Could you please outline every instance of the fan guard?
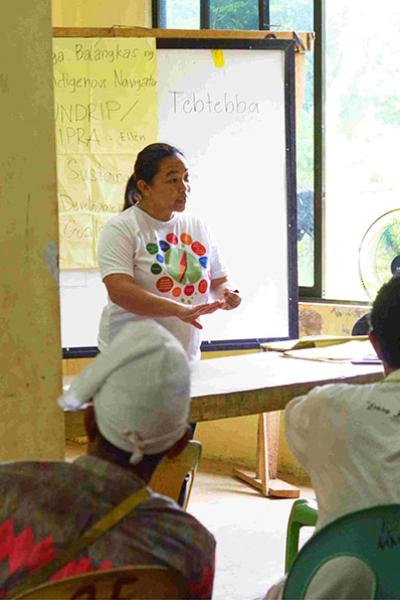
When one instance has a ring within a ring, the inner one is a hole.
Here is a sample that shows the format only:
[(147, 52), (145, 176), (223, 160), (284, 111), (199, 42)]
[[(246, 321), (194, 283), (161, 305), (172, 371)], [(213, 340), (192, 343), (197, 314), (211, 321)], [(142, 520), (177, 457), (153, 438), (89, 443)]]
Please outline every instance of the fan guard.
[(361, 242), (359, 250), (359, 272), (362, 285), (371, 301), (374, 299), (380, 287), (386, 282), (395, 274), (400, 274), (400, 209), (394, 209), (382, 215), (371, 224), (364, 235)]

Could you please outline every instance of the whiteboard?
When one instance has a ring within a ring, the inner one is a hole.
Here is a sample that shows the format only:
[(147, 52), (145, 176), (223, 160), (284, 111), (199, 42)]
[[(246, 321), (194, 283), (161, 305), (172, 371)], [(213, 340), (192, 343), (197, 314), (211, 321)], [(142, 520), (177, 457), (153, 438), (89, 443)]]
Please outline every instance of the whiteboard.
[[(260, 341), (298, 337), (297, 310), (296, 201), (294, 114), (294, 48), (292, 42), (279, 40), (182, 40), (158, 39), (157, 46), (159, 140), (181, 148), (189, 164), (192, 191), (187, 209), (202, 218), (210, 228), (233, 281), (244, 300), (236, 311), (220, 311), (203, 319), (203, 348), (253, 347)], [(97, 272), (61, 272), (60, 284), (63, 347), (75, 348), (97, 346), (97, 331), (101, 310), (106, 301), (106, 294)]]

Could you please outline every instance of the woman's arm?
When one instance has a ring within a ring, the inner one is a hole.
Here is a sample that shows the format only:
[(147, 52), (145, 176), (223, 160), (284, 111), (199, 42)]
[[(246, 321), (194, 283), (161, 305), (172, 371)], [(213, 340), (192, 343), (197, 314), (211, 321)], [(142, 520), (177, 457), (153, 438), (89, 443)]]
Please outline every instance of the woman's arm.
[(227, 276), (226, 276), (211, 280), (210, 289), (212, 294), (214, 298), (219, 299), (223, 301), (222, 309), (226, 310), (230, 310), (238, 307), (241, 302), (241, 298), (238, 291), (230, 284)]
[(191, 324), (197, 328), (203, 329), (198, 319), (201, 315), (211, 313), (222, 307), (223, 302), (217, 300), (211, 303), (204, 304), (193, 307), (186, 306), (180, 303), (170, 299), (160, 297), (143, 289), (140, 285), (136, 284), (131, 276), (124, 274), (111, 274), (104, 277), (103, 281), (106, 286), (111, 301), (127, 311), (146, 317), (169, 317), (174, 316), (182, 320)]

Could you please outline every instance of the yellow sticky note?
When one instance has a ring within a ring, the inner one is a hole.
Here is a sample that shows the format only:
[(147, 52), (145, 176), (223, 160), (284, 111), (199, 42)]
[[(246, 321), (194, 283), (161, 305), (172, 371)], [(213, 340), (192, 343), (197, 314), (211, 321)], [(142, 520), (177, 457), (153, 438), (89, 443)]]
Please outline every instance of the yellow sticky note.
[(212, 54), (214, 63), (217, 68), (220, 68), (224, 66), (224, 55), (222, 50), (220, 49), (216, 49), (218, 50), (212, 50)]

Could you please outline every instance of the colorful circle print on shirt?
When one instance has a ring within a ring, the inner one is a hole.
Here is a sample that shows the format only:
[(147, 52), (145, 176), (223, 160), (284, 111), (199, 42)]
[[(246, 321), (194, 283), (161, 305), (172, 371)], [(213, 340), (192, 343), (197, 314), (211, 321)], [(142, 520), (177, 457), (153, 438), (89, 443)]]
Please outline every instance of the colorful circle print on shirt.
[(179, 240), (176, 234), (169, 233), (165, 240), (161, 240), (157, 243), (148, 243), (146, 247), (148, 253), (154, 256), (154, 261), (150, 268), (151, 273), (158, 277), (156, 281), (156, 288), (163, 293), (171, 292), (172, 296), (181, 301), (191, 304), (193, 297), (199, 293), (204, 295), (208, 288), (208, 282), (202, 274), (208, 265), (208, 258), (206, 254), (206, 249), (199, 241), (194, 241), (188, 233), (181, 233)]

